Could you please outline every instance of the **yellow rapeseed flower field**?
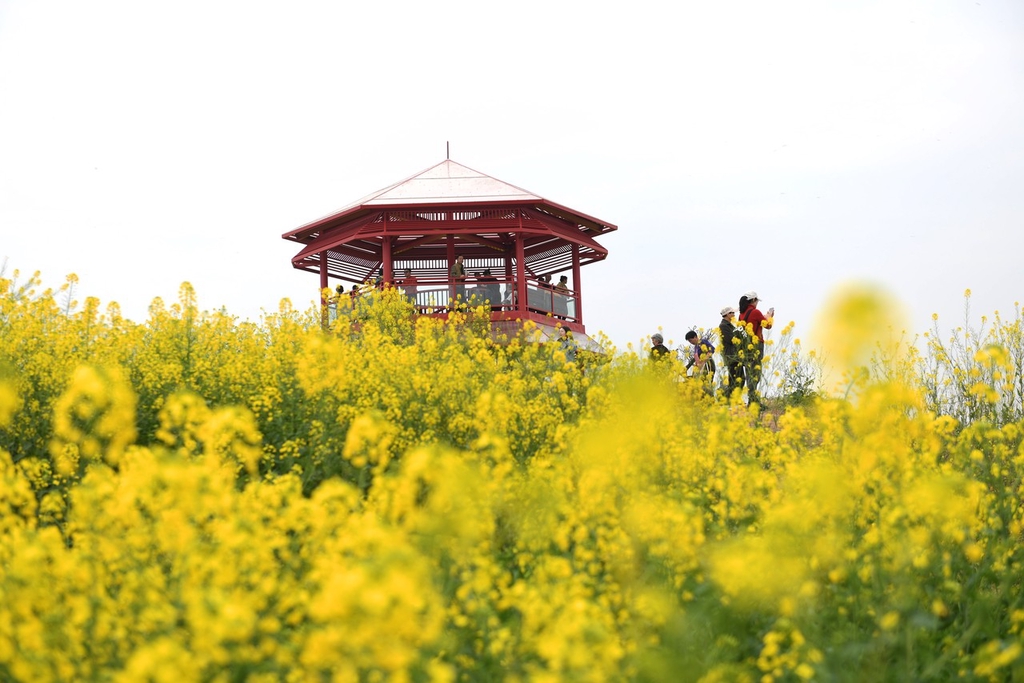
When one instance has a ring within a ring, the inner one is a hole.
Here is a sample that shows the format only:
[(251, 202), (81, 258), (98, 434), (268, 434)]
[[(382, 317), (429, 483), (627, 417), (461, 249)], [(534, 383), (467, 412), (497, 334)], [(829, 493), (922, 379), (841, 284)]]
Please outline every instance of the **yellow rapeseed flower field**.
[(341, 306), (325, 330), (320, 311), (298, 312), (287, 303), (257, 324), (201, 310), (189, 284), (174, 305), (155, 300), (144, 323), (127, 321), (114, 304), (59, 305), (76, 280), (57, 291), (39, 291), (38, 279), (0, 279), (0, 681), (891, 681), (1024, 679), (1024, 444), (1021, 314), (958, 328), (949, 339), (937, 328), (910, 342), (891, 332), (895, 310), (881, 293), (861, 288), (839, 294), (822, 332), (838, 370), (814, 386), (816, 358), (805, 355), (789, 324), (766, 352), (762, 405), (712, 397), (675, 362), (612, 349), (569, 362), (558, 348), (530, 338), (492, 339), (484, 310), (455, 315), (446, 323), (416, 316), (389, 290)]

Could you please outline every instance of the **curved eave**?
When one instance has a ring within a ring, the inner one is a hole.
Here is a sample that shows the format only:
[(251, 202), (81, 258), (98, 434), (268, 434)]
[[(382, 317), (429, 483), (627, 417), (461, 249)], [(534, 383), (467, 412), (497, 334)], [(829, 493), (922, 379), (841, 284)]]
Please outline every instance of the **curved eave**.
[[(355, 282), (364, 281), (379, 265), (379, 259), (373, 258), (361, 258), (358, 263), (352, 263), (349, 270), (359, 275), (350, 276), (345, 273), (346, 268), (342, 267), (343, 259), (337, 258), (337, 254), (332, 250), (326, 250), (328, 254), (328, 271), (330, 276), (344, 279)], [(320, 251), (301, 258), (297, 256), (292, 259), (293, 268), (316, 274), (320, 272)], [(596, 252), (588, 251), (580, 251), (580, 267), (605, 260), (608, 254), (606, 250)], [(338, 267), (331, 267), (332, 260), (340, 265)], [(552, 270), (563, 270), (559, 267)]]
[(362, 205), (349, 208), (337, 213), (328, 215), (281, 235), (285, 239), (303, 243), (307, 243), (314, 239), (322, 232), (356, 219), (366, 214), (380, 211), (380, 208)]
[[(292, 260), (293, 264), (308, 261), (309, 257), (317, 253), (334, 249), (354, 241), (378, 238), (393, 230), (389, 230), (390, 224), (382, 222), (378, 228), (371, 228), (371, 219), (383, 211), (378, 208), (353, 216), (344, 224), (322, 226), (316, 234), (308, 234), (304, 240), (294, 239), (306, 245)], [(595, 241), (594, 236), (577, 224), (539, 207), (527, 207), (508, 205), (527, 214), (530, 220), (525, 225), (517, 221), (515, 225), (501, 226), (497, 232), (522, 232), (532, 234), (546, 233), (565, 241), (588, 249), (603, 258), (607, 255), (607, 249)], [(467, 220), (465, 225), (458, 228), (440, 222), (424, 221), (421, 225), (425, 232), (473, 234), (483, 232)], [(494, 203), (481, 206), (452, 205), (446, 208), (470, 211), (495, 208)], [(413, 210), (421, 210), (423, 205), (416, 205)]]
[(478, 199), (471, 201), (450, 201), (434, 203), (378, 203), (357, 205), (313, 221), (282, 235), (284, 239), (309, 244), (319, 238), (324, 232), (338, 228), (346, 223), (358, 221), (362, 217), (383, 211), (416, 211), (425, 213), (444, 211), (484, 211), (502, 207), (540, 210), (576, 225), (581, 231), (600, 235), (617, 230), (617, 226), (568, 208), (547, 200), (524, 202), (520, 200), (504, 200), (482, 201)]
[(588, 215), (582, 213), (548, 200), (544, 199), (543, 201), (535, 204), (534, 208), (548, 208), (549, 212), (565, 220), (579, 224), (582, 227), (586, 227), (600, 235), (617, 230), (617, 226)]

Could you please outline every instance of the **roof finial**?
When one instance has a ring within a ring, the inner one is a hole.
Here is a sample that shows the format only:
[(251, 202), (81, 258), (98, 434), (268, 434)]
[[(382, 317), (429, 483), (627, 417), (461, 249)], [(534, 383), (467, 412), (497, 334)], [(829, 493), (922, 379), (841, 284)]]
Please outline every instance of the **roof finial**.
[(446, 159), (450, 160), (450, 141), (446, 141)]

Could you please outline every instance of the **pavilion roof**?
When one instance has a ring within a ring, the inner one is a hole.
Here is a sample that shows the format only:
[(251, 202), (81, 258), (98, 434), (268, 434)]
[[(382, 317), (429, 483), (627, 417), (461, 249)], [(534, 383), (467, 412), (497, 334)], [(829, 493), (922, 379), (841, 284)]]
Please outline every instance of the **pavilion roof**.
[(308, 243), (317, 238), (322, 231), (357, 219), (364, 215), (387, 209), (452, 206), (531, 206), (575, 224), (586, 233), (597, 235), (616, 230), (616, 226), (550, 201), (538, 195), (464, 166), (448, 159), (408, 178), (366, 196), (332, 213), (304, 225), (283, 235), (285, 239)]
[(604, 259), (609, 251), (594, 239), (615, 230), (616, 226), (548, 200), (536, 194), (468, 168), (448, 159), (415, 175), (362, 198), (337, 211), (284, 234), (282, 238), (302, 244), (300, 252), (292, 258), (293, 267), (322, 274), (356, 282), (364, 281), (383, 266), (385, 239), (395, 259), (421, 276), (446, 275), (452, 248), (474, 267), (487, 268), (515, 248), (513, 234), (521, 235), (525, 266), (530, 275), (552, 274), (576, 264), (583, 265)]
[(543, 199), (535, 194), (466, 167), (450, 160), (446, 160), (422, 172), (358, 200), (341, 211), (357, 206), (386, 206), (398, 204), (431, 204), (503, 201), (513, 200), (530, 202)]

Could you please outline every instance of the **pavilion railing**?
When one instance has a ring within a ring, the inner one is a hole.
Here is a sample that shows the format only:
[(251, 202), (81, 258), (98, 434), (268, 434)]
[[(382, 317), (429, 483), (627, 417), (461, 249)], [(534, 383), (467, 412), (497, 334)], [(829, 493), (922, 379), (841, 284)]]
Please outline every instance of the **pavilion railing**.
[[(495, 278), (491, 280), (468, 280), (460, 282), (447, 279), (439, 280), (418, 280), (412, 285), (399, 282), (394, 285), (403, 292), (420, 315), (444, 314), (451, 310), (453, 302), (462, 302), (469, 306), (489, 305), (492, 312), (525, 312), (551, 316), (568, 321), (579, 322), (576, 315), (578, 293), (571, 290), (559, 290), (546, 283), (530, 278), (526, 281), (526, 301), (520, 306), (514, 280)], [(331, 321), (336, 318), (336, 302), (332, 301), (328, 303)], [(339, 296), (352, 296), (349, 291)], [(371, 285), (366, 285), (366, 289), (372, 289)]]

